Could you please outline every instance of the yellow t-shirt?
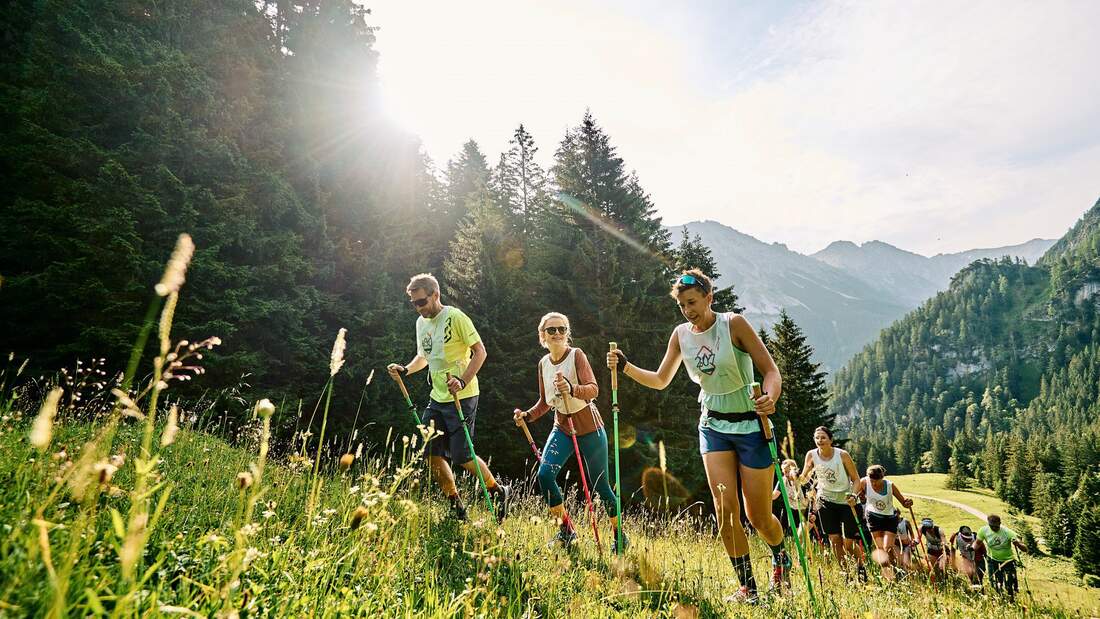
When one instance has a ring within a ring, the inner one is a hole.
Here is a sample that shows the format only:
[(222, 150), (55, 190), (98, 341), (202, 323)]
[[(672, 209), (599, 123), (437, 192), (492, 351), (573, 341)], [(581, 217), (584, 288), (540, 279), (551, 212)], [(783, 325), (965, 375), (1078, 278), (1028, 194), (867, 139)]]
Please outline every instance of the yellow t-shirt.
[[(453, 402), (453, 398), (447, 389), (446, 382), (446, 373), (460, 377), (468, 365), (472, 354), (470, 348), (482, 340), (469, 317), (456, 307), (444, 306), (440, 313), (430, 319), (419, 316), (416, 323), (417, 353), (427, 360), (432, 399), (441, 403)], [(480, 395), (476, 375), (458, 394), (459, 399)]]

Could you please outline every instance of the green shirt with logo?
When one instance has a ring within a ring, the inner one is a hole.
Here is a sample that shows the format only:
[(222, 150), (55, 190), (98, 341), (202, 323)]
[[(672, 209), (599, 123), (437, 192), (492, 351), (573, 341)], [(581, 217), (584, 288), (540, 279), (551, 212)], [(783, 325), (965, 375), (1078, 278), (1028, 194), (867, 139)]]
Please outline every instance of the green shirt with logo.
[(1017, 534), (1013, 531), (1002, 525), (995, 533), (989, 526), (985, 526), (980, 529), (978, 533), (978, 538), (984, 543), (988, 550), (988, 556), (992, 559), (998, 561), (1007, 561), (1013, 559), (1012, 542), (1017, 539)]
[[(471, 347), (482, 340), (469, 317), (456, 307), (444, 306), (442, 310), (433, 318), (418, 317), (416, 324), (417, 354), (427, 360), (432, 399), (441, 403), (453, 402), (453, 398), (447, 388), (446, 374), (461, 377), (472, 356)], [(460, 399), (480, 395), (476, 376), (457, 394)]]

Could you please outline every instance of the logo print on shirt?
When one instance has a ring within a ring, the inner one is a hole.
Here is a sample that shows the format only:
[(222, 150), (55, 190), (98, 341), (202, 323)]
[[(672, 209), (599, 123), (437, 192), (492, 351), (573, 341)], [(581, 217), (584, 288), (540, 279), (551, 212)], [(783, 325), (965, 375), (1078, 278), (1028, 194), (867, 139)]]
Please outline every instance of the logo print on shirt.
[(708, 375), (712, 375), (716, 369), (715, 364), (715, 353), (706, 346), (702, 346), (695, 356), (696, 366), (699, 371)]
[(837, 481), (837, 476), (835, 471), (831, 469), (826, 468), (823, 475), (826, 483), (831, 485)]
[(430, 333), (425, 333), (421, 341), (421, 345), (423, 349), (426, 354), (430, 354), (433, 349), (433, 340), (432, 333), (428, 332)]
[(879, 499), (875, 501), (875, 507), (876, 511), (881, 512), (885, 512), (887, 507), (886, 502), (883, 500)]
[(452, 328), (451, 317), (448, 317), (445, 324), (444, 329), (444, 334), (443, 341), (445, 344), (450, 342), (452, 338)]

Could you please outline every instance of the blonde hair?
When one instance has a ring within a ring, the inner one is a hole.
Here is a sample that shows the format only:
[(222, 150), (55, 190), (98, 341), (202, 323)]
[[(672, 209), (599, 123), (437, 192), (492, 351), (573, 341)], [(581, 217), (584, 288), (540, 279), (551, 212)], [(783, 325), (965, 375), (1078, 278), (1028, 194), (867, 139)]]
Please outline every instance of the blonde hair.
[(785, 459), (782, 463), (782, 470), (786, 470), (790, 468), (798, 469), (798, 464), (795, 460), (791, 459)]
[(544, 328), (548, 320), (555, 318), (562, 319), (566, 328), (566, 339), (567, 343), (571, 343), (571, 329), (568, 317), (561, 313), (557, 312), (549, 312), (540, 319), (537, 332), (540, 345), (544, 348), (549, 348), (545, 335)]
[(429, 296), (433, 294), (438, 293), (440, 289), (438, 281), (431, 273), (420, 273), (411, 278), (406, 288), (406, 292), (411, 294), (414, 290), (422, 290)]

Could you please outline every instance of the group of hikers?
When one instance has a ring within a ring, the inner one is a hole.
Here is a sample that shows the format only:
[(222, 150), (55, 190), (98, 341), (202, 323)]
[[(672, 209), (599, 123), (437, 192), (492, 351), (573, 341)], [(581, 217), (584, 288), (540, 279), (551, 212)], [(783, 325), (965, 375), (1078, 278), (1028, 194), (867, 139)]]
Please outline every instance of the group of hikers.
[[(779, 464), (769, 418), (782, 392), (781, 374), (762, 340), (743, 315), (713, 311), (714, 290), (710, 278), (695, 268), (679, 274), (669, 292), (686, 320), (672, 331), (661, 364), (653, 371), (631, 363), (627, 352), (612, 345), (605, 362), (612, 373), (613, 409), (617, 421), (617, 372), (643, 386), (662, 390), (671, 383), (681, 362), (691, 380), (700, 386), (699, 448), (716, 513), (720, 537), (740, 586), (730, 599), (752, 603), (759, 598), (751, 563), (746, 529), (751, 528), (770, 548), (772, 568), (769, 588), (777, 593), (790, 586), (791, 559), (785, 548), (786, 529), (799, 528), (792, 534), (812, 593), (801, 540), (812, 536), (830, 548), (840, 565), (866, 579), (865, 552), (869, 550), (883, 574), (895, 577), (920, 567), (912, 555), (919, 542), (924, 546), (924, 563), (933, 575), (946, 572), (951, 546), (958, 549), (960, 571), (979, 582), (985, 572), (1011, 595), (1017, 590), (1012, 547), (1024, 548), (995, 515), (976, 535), (965, 526), (945, 543), (943, 532), (928, 518), (915, 531), (894, 504), (910, 508), (912, 504), (878, 465), (870, 466), (861, 478), (849, 453), (833, 445), (832, 431), (820, 426), (814, 433), (815, 448), (806, 453), (801, 472), (794, 459)], [(515, 408), (512, 418), (525, 432), (540, 461), (537, 476), (539, 489), (560, 529), (550, 543), (570, 547), (578, 537), (556, 478), (571, 457), (577, 458), (597, 543), (599, 539), (589, 487), (601, 498), (612, 526), (612, 552), (623, 553), (630, 543), (620, 524), (621, 510), (608, 470), (608, 436), (595, 402), (599, 390), (592, 365), (584, 351), (572, 345), (569, 317), (550, 311), (537, 324), (538, 343), (548, 351), (536, 364), (537, 401), (527, 409)], [(510, 491), (475, 453), (473, 443), (479, 392), (477, 376), (486, 359), (486, 349), (470, 318), (458, 308), (442, 304), (437, 278), (426, 273), (412, 277), (405, 290), (416, 312), (416, 355), (407, 364), (389, 364), (388, 373), (405, 388), (401, 378), (427, 368), (431, 394), (421, 422), (439, 433), (427, 446), (431, 474), (448, 500), (454, 517), (465, 521), (466, 513), (450, 463), (457, 463), (480, 480), (488, 504), (500, 521), (508, 515)], [(554, 425), (540, 453), (526, 424), (554, 411)], [(771, 507), (775, 497), (789, 504), (786, 527)], [(754, 383), (754, 370), (763, 378)], [(781, 483), (775, 478), (782, 467)]]

